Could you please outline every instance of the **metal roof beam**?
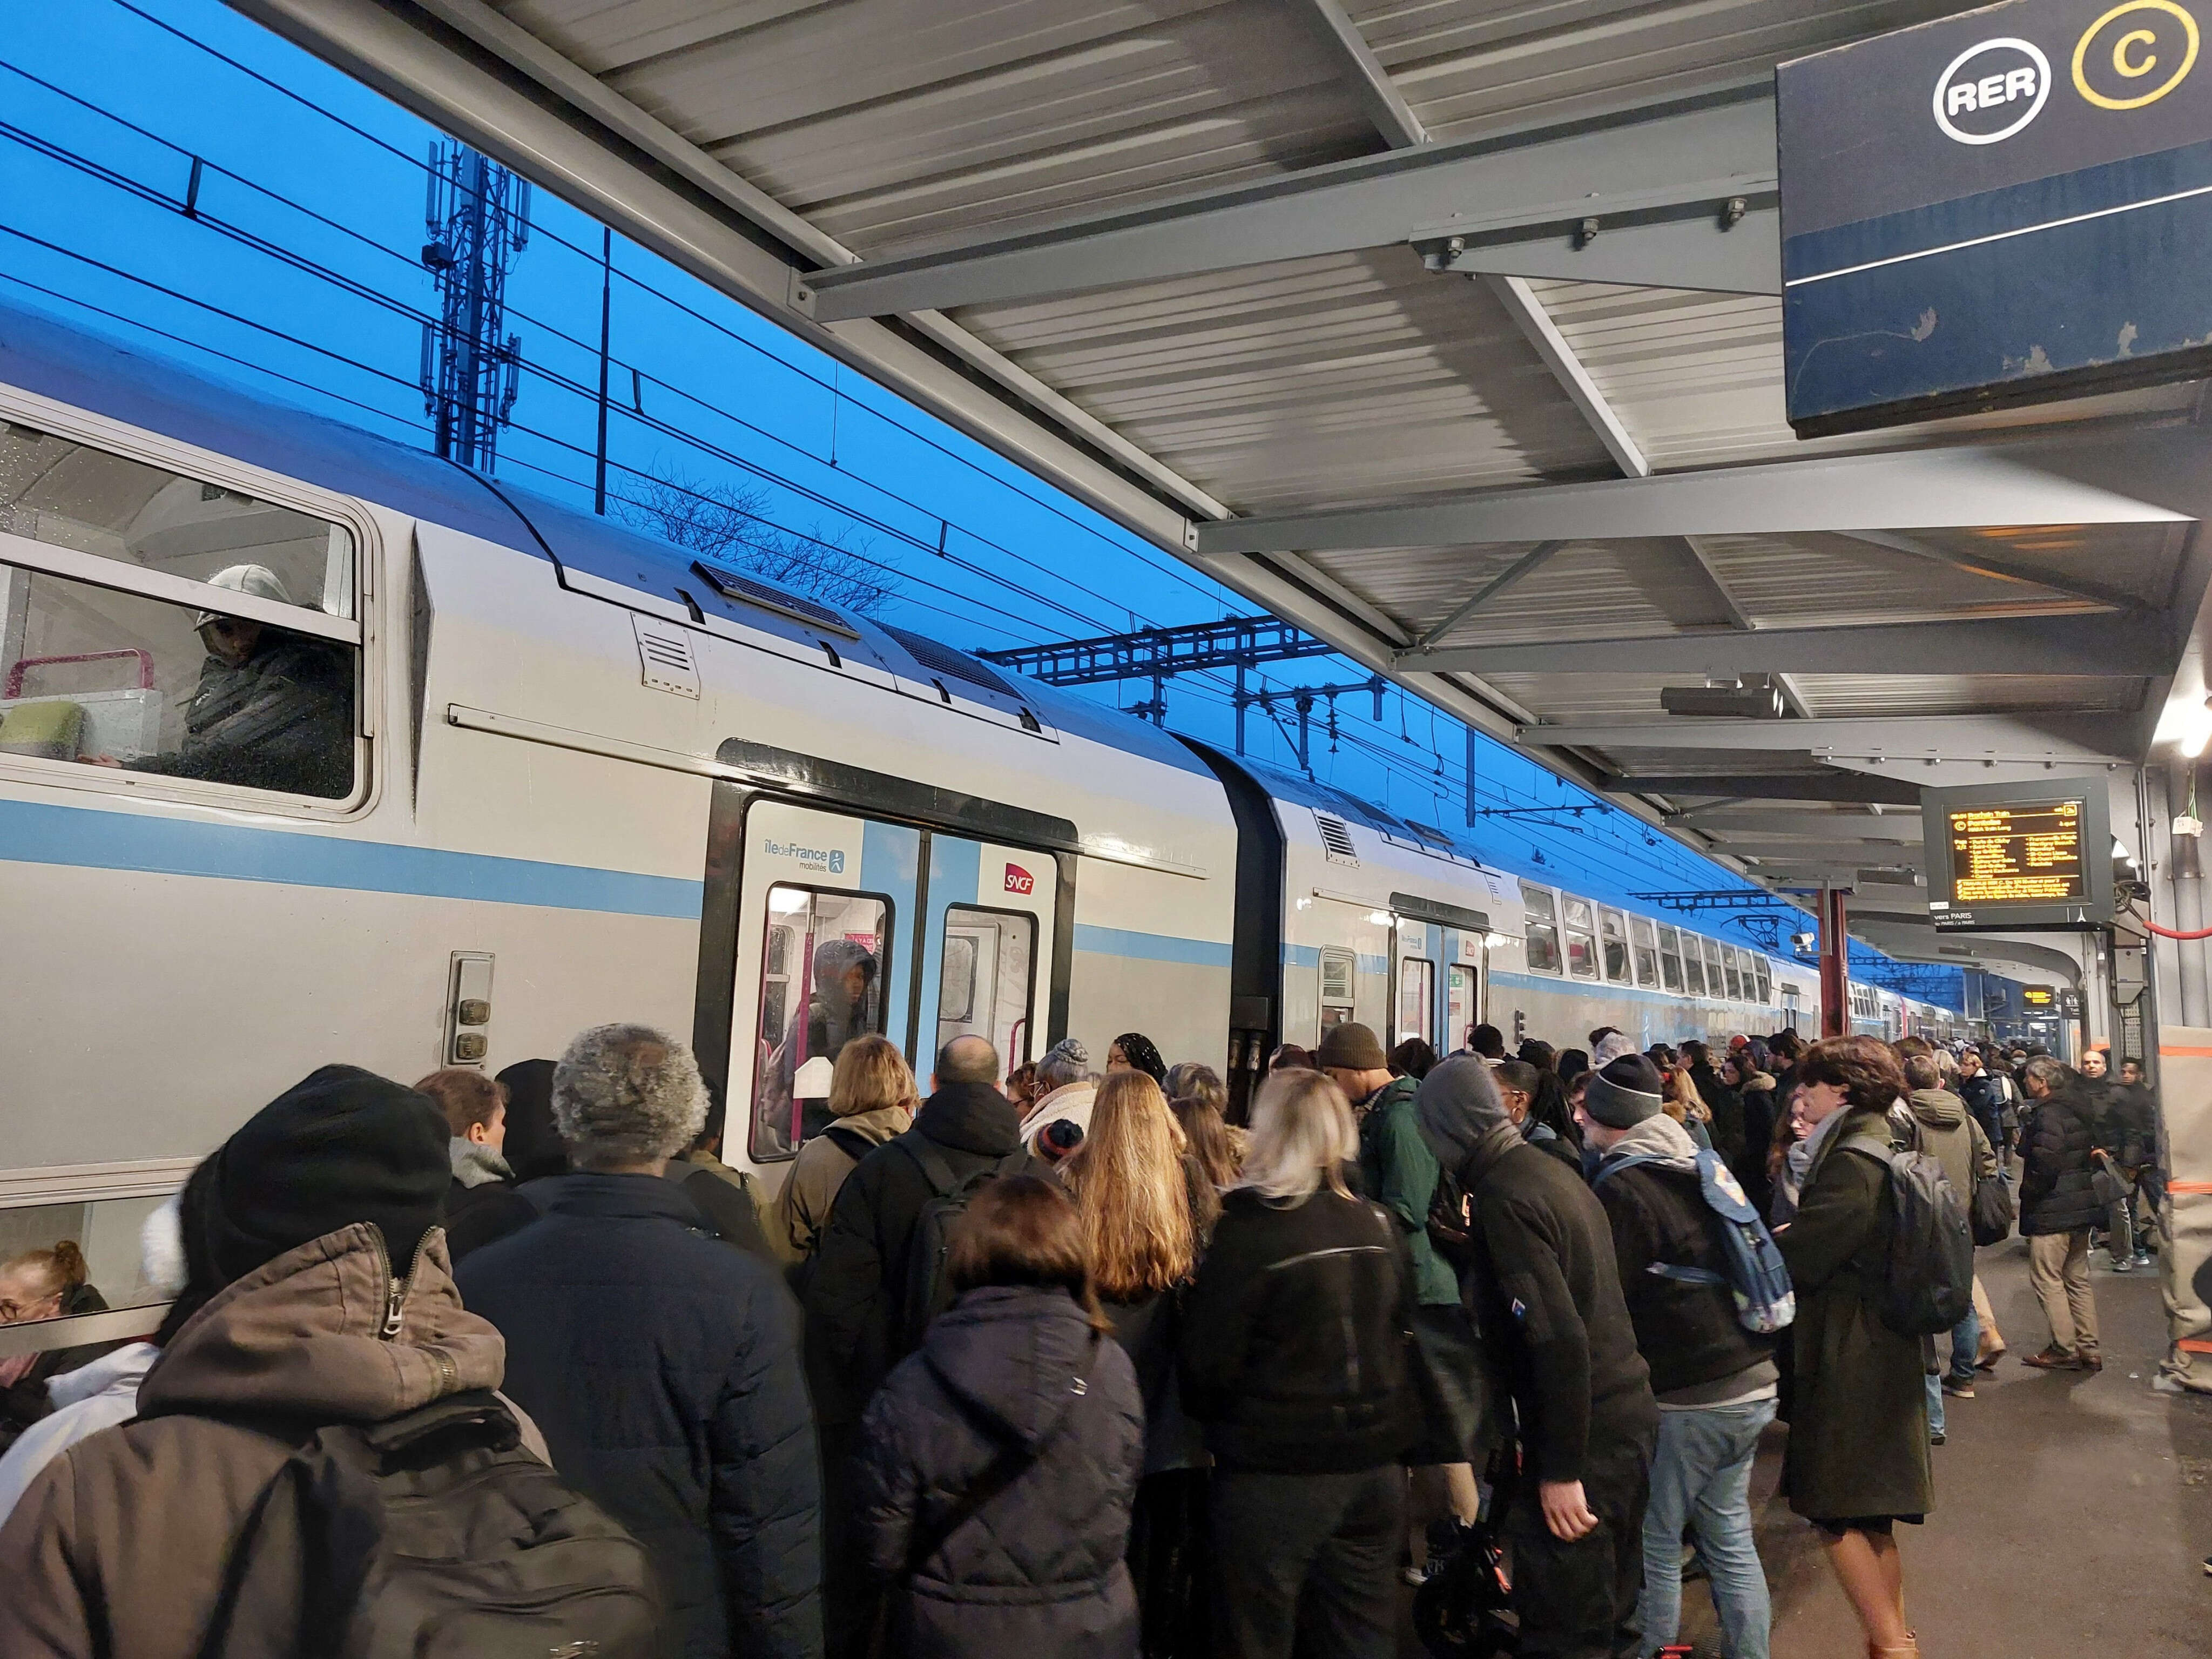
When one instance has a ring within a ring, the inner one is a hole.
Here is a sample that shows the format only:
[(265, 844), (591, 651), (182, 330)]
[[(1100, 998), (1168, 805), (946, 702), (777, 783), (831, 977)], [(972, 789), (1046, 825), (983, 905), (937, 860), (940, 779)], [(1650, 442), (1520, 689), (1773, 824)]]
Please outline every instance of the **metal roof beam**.
[[(1699, 809), (1668, 815), (1667, 827), (1692, 830), (1709, 837), (1741, 834), (1771, 836), (1802, 835), (1824, 839), (1844, 837), (1919, 845), (1923, 837), (1922, 819), (1915, 813), (1844, 813), (1811, 810), (1798, 811)], [(1735, 850), (1735, 843), (1721, 842), (1728, 850)]]
[(1548, 540), (1620, 540), (1664, 536), (1762, 534), (2058, 524), (2075, 526), (2178, 522), (2212, 516), (2212, 433), (2191, 428), (2142, 427), (2012, 445), (1961, 447), (1793, 460), (1634, 478), (1516, 488), (1450, 499), (1269, 518), (1236, 519), (1193, 526), (1193, 546), (1206, 556), (1297, 549), (1304, 553)]
[[(1412, 243), (1431, 251), (1439, 269), (1504, 270), (1744, 292), (1780, 292), (1778, 218), (1768, 207), (1776, 187), (1773, 107), (1769, 88), (1756, 82), (1626, 111), (1364, 157), (1053, 228), (826, 270), (799, 287), (794, 298), (818, 321), (1024, 301), (1101, 288)], [(1733, 199), (1753, 205), (1747, 219), (1724, 231), (1723, 207)], [(1595, 237), (1577, 233), (1587, 221), (1601, 227)]]
[(1607, 790), (1679, 799), (1711, 796), (1777, 802), (1795, 800), (1837, 804), (1888, 805), (1917, 811), (1921, 802), (1918, 786), (1903, 780), (1851, 772), (1842, 769), (1823, 768), (1817, 770), (1705, 773), (1696, 774), (1645, 772), (1613, 775), (1604, 786)]
[(2164, 618), (2150, 613), (1988, 618), (1821, 628), (1777, 628), (1498, 645), (1469, 644), (1406, 648), (1395, 659), (1401, 670), (1479, 673), (1667, 673), (1961, 674), (2151, 677), (2170, 672), (2182, 652)]
[(1516, 734), (1520, 744), (1613, 750), (1664, 749), (1737, 750), (1750, 752), (1808, 752), (1841, 758), (1917, 763), (1936, 758), (1976, 763), (2002, 762), (2031, 764), (2100, 764), (2133, 761), (2114, 729), (2127, 724), (2127, 715), (1966, 715), (1923, 717), (1828, 718), (1808, 720), (1741, 720), (1675, 719), (1659, 722), (1523, 725)]
[(1294, 0), (1294, 6), (1313, 23), (1326, 48), (1339, 60), (1342, 73), (1352, 82), (1361, 104), (1379, 133), (1395, 149), (1428, 144), (1431, 138), (1369, 45), (1361, 31), (1336, 0)]
[(1775, 839), (1717, 842), (1710, 850), (1733, 858), (1753, 859), (1791, 866), (1832, 863), (1850, 866), (1868, 866), (1893, 863), (1908, 856), (1917, 863), (1922, 854), (1923, 842), (1917, 836), (1911, 841), (1805, 840)]
[(1607, 450), (1624, 477), (1647, 477), (1652, 470), (1648, 460), (1553, 319), (1522, 276), (1491, 274), (1483, 279), (1493, 297), (1503, 307)]
[(1987, 556), (1981, 552), (1954, 552), (1896, 532), (1862, 531), (1838, 532), (1846, 539), (1942, 564), (1972, 574), (2038, 586), (2046, 591), (2087, 600), (2122, 611), (2140, 611), (2150, 608), (2140, 596), (2067, 573), (2048, 573), (1997, 555)]
[(1540, 543), (1486, 582), (1425, 635), (1413, 649), (1417, 653), (1427, 650), (1474, 611), (1507, 591), (1536, 570), (1565, 544), (1558, 541)]

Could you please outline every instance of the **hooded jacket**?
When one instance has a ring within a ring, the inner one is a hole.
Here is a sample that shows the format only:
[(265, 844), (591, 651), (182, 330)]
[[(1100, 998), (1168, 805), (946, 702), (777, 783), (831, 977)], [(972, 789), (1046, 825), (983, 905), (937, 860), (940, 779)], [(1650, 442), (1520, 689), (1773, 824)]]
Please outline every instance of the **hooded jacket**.
[(1656, 1431), (1656, 1408), (1620, 1282), (1611, 1231), (1604, 1211), (1576, 1171), (1525, 1142), (1505, 1115), (1486, 1069), (1455, 1056), (1435, 1068), (1421, 1085), (1419, 1109), (1423, 1133), (1472, 1201), (1476, 1238), (1475, 1265), (1462, 1279), (1467, 1298), (1494, 1351), (1504, 1354), (1520, 1421), (1522, 1448), (1539, 1481), (1571, 1481), (1622, 1443), (1649, 1439)]
[(796, 1310), (776, 1270), (708, 1231), (706, 1218), (674, 1180), (642, 1174), (576, 1173), (551, 1184), (548, 1212), (527, 1229), (477, 1252), (458, 1273), (462, 1293), (507, 1339), (508, 1391), (538, 1420), (562, 1477), (628, 1528), (656, 1560), (668, 1617), (687, 1659), (719, 1659), (733, 1650), (764, 1659), (809, 1659), (821, 1651), (818, 1466), (800, 1371)]
[[(802, 1145), (763, 1226), (771, 1249), (787, 1264), (803, 1262), (814, 1252), (838, 1191), (859, 1160), (826, 1131)], [(903, 1106), (888, 1106), (836, 1117), (828, 1127), (860, 1137), (872, 1147), (880, 1146), (910, 1126), (912, 1116)]]
[(2037, 1103), (2025, 1132), (2023, 1148), (2024, 1165), (2019, 1195), (2020, 1232), (2025, 1237), (2066, 1232), (2104, 1224), (2106, 1207), (2096, 1197), (2094, 1184), (2100, 1127), (2092, 1101), (2069, 1080)]
[[(1733, 1293), (1727, 1285), (1691, 1283), (1652, 1273), (1654, 1265), (1683, 1266), (1725, 1274), (1728, 1267), (1711, 1210), (1705, 1200), (1694, 1143), (1684, 1128), (1662, 1112), (1629, 1129), (1601, 1161), (1592, 1185), (1612, 1229), (1617, 1269), (1640, 1352), (1650, 1370), (1650, 1385), (1660, 1404), (1690, 1406), (1743, 1397), (1778, 1382), (1770, 1340), (1746, 1330), (1737, 1318)], [(1638, 1157), (1656, 1161), (1630, 1164)]]
[(1918, 1151), (1938, 1160), (1962, 1206), (1971, 1206), (1976, 1184), (1998, 1175), (1996, 1157), (1982, 1127), (1958, 1095), (1942, 1090), (1917, 1090), (1909, 1096), (1911, 1140)]
[[(449, 1276), (441, 1233), (428, 1234), (400, 1300), (398, 1333), (383, 1336), (392, 1279), (381, 1236), (373, 1225), (356, 1223), (291, 1249), (226, 1287), (181, 1327), (139, 1384), (137, 1420), (70, 1446), (33, 1480), (0, 1533), (9, 1589), (0, 1599), (0, 1652), (14, 1659), (196, 1659), (224, 1586), (226, 1566), (261, 1497), (290, 1455), (297, 1425), (380, 1424), (463, 1390), (497, 1389), (503, 1379), (504, 1343), (487, 1321), (465, 1310)], [(228, 1652), (289, 1652), (300, 1609), (246, 1597), (234, 1608)], [(524, 1418), (525, 1445), (544, 1456), (544, 1443)], [(266, 1583), (299, 1576), (273, 1571), (256, 1581)]]
[(2002, 1145), (2019, 1131), (2019, 1115), (2010, 1079), (1985, 1071), (1971, 1077), (1961, 1077), (1956, 1091), (1993, 1145)]
[(185, 710), (185, 736), (177, 751), (131, 763), (131, 769), (327, 798), (343, 797), (350, 791), (353, 773), (352, 724), (353, 664), (345, 647), (270, 627), (246, 662), (234, 665), (210, 653), (204, 663), (198, 687)]
[[(907, 1349), (905, 1334), (897, 1328), (909, 1273), (909, 1250), (917, 1223), (933, 1193), (921, 1164), (893, 1138), (860, 1160), (838, 1189), (805, 1291), (807, 1373), (817, 1419), (825, 1425), (857, 1422), (867, 1401)], [(1021, 1150), (1019, 1118), (1012, 1103), (991, 1085), (954, 1083), (939, 1087), (918, 1112), (911, 1132), (932, 1142), (958, 1180), (1000, 1163)]]
[[(1063, 1290), (999, 1285), (970, 1291), (930, 1326), (921, 1349), (899, 1363), (865, 1413), (859, 1457), (859, 1510), (870, 1569), (894, 1584), (891, 1650), (914, 1659), (1002, 1654), (1024, 1659), (1113, 1659), (1137, 1652), (1138, 1607), (1124, 1556), (1143, 1454), (1144, 1413), (1133, 1367), (1117, 1342), (1093, 1333), (1082, 1310)], [(969, 1495), (1007, 1459), (1019, 1460), (1014, 1477), (977, 1504)]]

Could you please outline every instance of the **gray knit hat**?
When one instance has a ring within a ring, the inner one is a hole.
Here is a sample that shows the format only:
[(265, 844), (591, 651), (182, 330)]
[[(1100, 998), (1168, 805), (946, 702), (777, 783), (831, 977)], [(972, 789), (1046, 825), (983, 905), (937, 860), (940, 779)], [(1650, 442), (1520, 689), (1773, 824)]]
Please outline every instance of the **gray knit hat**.
[(1655, 1065), (1644, 1056), (1632, 1053), (1618, 1057), (1588, 1079), (1582, 1109), (1592, 1121), (1613, 1129), (1628, 1129), (1663, 1110), (1663, 1082)]

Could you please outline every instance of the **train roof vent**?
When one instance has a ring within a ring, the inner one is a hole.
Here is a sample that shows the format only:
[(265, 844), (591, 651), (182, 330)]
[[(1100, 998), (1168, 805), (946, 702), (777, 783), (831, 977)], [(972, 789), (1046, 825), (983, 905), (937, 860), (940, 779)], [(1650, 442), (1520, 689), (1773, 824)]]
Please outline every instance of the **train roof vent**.
[(751, 605), (816, 629), (857, 641), (860, 633), (837, 611), (818, 602), (787, 592), (726, 566), (700, 560), (693, 562), (693, 569), (726, 599)]
[(965, 653), (929, 638), (900, 628), (884, 625), (884, 630), (926, 670), (989, 690), (1019, 704), (1025, 701), (1019, 692), (991, 669)]
[(1316, 809), (1315, 815), (1328, 861), (1358, 867), (1359, 861), (1349, 828), (1342, 819)]

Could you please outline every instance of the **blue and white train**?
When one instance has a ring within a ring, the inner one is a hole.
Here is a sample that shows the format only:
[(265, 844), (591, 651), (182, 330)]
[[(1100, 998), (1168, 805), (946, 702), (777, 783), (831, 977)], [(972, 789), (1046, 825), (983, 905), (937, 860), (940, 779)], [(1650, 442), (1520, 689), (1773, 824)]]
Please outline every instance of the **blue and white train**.
[[(854, 1030), (886, 1030), (923, 1070), (949, 1036), (983, 1032), (1016, 1064), (1073, 1032), (1097, 1055), (1125, 1029), (1249, 1077), (1277, 1041), (1310, 1043), (1341, 1019), (1455, 1048), (1477, 1020), (1570, 1046), (1601, 1024), (1650, 1041), (1818, 1025), (1812, 969), (1485, 864), (1464, 842), (1300, 777), (1215, 752), (908, 632), (841, 612), (539, 497), (21, 311), (0, 313), (0, 1231), (29, 1234), (90, 1204), (95, 1248), (128, 1255), (136, 1218), (251, 1109), (319, 1064), (341, 1058), (396, 1077), (556, 1054), (581, 1026), (641, 1019), (690, 1036), (725, 1119), (725, 1157), (772, 1178), (793, 1152), (794, 1066)], [(221, 632), (288, 648), (290, 705), (215, 720), (201, 682)]]

